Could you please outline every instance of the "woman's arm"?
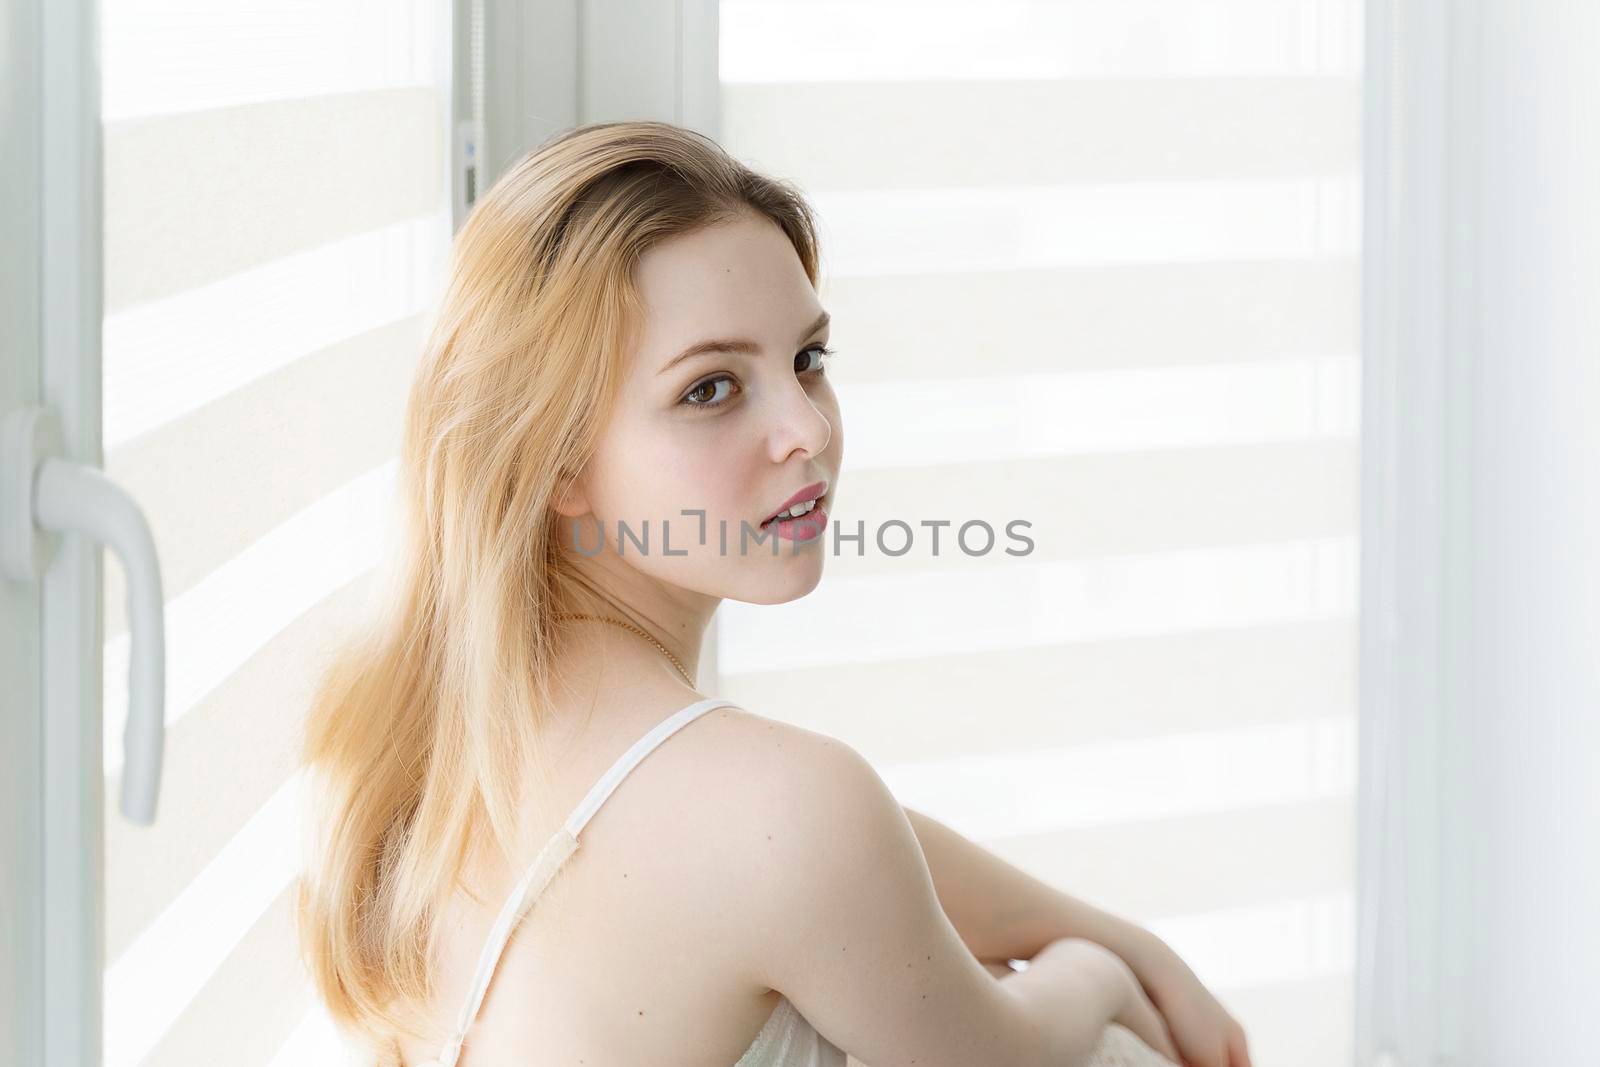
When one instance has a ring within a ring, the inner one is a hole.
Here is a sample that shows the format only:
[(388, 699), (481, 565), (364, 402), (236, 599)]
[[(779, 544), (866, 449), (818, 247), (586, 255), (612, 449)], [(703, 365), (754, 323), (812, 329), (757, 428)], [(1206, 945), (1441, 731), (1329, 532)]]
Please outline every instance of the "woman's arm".
[(1041, 946), (1063, 938), (1079, 938), (1094, 943), (1120, 957), (1168, 1028), (1169, 1036), (1184, 1053), (1183, 1062), (1210, 1067), (1251, 1067), (1245, 1031), (1174, 950), (1148, 930), (1049, 887), (928, 816), (902, 808), (917, 834), (941, 904), (958, 935), (991, 975), (1009, 981), (1007, 959), (1031, 959)]
[(1095, 942), (1121, 957), (1144, 983), (1167, 964), (1172, 949), (1146, 929), (1068, 895), (1015, 867), (930, 816), (902, 807), (921, 845), (940, 903), (964, 944), (995, 975), (1007, 959), (1029, 959), (1050, 942), (1071, 936)]
[(979, 961), (990, 974), (999, 979), (1003, 979), (1018, 972), (1005, 961), (981, 959)]

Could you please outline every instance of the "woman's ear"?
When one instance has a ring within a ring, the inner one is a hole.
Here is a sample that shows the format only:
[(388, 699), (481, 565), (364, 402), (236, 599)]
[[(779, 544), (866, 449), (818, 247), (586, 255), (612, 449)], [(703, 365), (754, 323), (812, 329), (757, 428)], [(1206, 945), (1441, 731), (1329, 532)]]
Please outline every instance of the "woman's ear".
[(574, 477), (568, 479), (556, 490), (554, 508), (558, 515), (566, 518), (578, 518), (590, 513), (591, 509), (584, 491), (578, 478)]

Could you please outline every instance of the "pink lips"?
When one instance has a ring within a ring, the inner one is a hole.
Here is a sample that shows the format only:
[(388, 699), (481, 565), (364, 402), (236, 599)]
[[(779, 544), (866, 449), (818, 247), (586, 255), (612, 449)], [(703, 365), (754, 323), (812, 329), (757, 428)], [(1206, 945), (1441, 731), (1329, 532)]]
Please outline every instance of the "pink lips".
[(798, 491), (787, 500), (776, 508), (763, 520), (764, 524), (778, 514), (802, 502), (821, 497), (826, 491), (829, 485), (825, 480), (804, 487)]
[(826, 528), (828, 516), (820, 502), (815, 508), (800, 517), (781, 520), (773, 524), (778, 539), (806, 542), (818, 539)]

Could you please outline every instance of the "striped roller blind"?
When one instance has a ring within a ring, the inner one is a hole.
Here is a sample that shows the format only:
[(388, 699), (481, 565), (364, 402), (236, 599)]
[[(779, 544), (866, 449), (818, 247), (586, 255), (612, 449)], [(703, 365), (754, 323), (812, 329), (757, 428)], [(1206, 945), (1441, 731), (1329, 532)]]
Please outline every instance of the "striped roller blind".
[(444, 3), (270, 0), (107, 0), (101, 5), (105, 182), (104, 440), (107, 472), (141, 502), (158, 547), (166, 593), (168, 739), (158, 823), (149, 829), (130, 825), (115, 811), (129, 668), (122, 570), (109, 554), (105, 570), (106, 834), (105, 1063), (112, 1067), (339, 1063), (297, 956), (290, 886), (300, 860), (299, 789), (293, 746), (315, 672), (343, 623), (359, 610), (387, 525), (404, 398), (450, 245), (451, 9)]
[[(717, 634), (722, 696), (850, 742), (871, 760), (898, 797), (1065, 891), (1148, 926), (1174, 947), (1246, 1026), (1259, 1067), (1331, 1067), (1349, 1062), (1352, 990), (1361, 14), (1360, 0), (990, 0), (986, 3), (722, 0), (722, 142), (736, 157), (802, 184), (818, 207), (845, 445), (834, 524), (863, 542), (842, 542), (813, 594), (781, 607), (723, 603)], [(1032, 550), (1011, 538), (1006, 524), (1026, 519)]]

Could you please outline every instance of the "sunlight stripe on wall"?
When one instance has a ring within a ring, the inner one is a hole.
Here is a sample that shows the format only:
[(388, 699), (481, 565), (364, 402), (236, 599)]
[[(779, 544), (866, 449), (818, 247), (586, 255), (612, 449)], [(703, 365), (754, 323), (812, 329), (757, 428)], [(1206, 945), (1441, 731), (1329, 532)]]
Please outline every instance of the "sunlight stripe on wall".
[[(1134, 556), (1032, 563), (1005, 557), (992, 566), (959, 566), (847, 577), (824, 582), (803, 599), (769, 606), (724, 600), (718, 611), (719, 669), (730, 674), (1046, 646), (1060, 643), (1354, 617), (1356, 545), (1354, 535), (1282, 543), (1172, 551)], [(1015, 544), (999, 530), (995, 552)]]
[(307, 1014), (269, 1063), (267, 1067), (308, 1067), (312, 1065), (335, 1067), (353, 1067), (360, 1062), (357, 1050), (347, 1044), (325, 1010), (319, 1005)]
[(1353, 826), (1355, 798), (1353, 789), (1340, 795), (1248, 808), (1221, 808), (1208, 812), (983, 840), (981, 845), (1048, 884), (1067, 888), (1072, 895), (1104, 904), (1138, 920), (1218, 909), (1263, 905), (1294, 898), (1349, 891), (1355, 856)]
[(1208, 988), (1221, 992), (1248, 987), (1301, 981), (1322, 976), (1351, 974), (1354, 964), (1354, 894), (1348, 891), (1270, 905), (1222, 909), (1195, 915), (1153, 918), (1143, 923), (1179, 954)]
[(1362, 39), (1360, 5), (1304, 0), (996, 0), (980, 5), (951, 0), (722, 0), (720, 74), (724, 82), (906, 80), (1131, 76), (1189, 78), (1229, 75), (1265, 76), (1292, 73), (1349, 73), (1359, 69)]
[[(197, 18), (193, 5), (174, 4), (171, 0), (110, 0), (100, 5), (102, 114), (106, 122), (302, 97), (325, 96), (357, 91), (449, 83), (451, 66), (448, 34), (437, 34), (439, 8), (429, 0), (386, 0), (377, 19), (369, 0), (340, 0), (264, 5), (257, 0), (204, 0), (204, 18)], [(432, 47), (416, 46), (432, 35)]]
[[(109, 959), (118, 956), (181, 889), (220, 853), (241, 825), (254, 815), (295, 770), (302, 740), (296, 729), (315, 673), (329, 651), (329, 637), (371, 590), (367, 574), (298, 617), (168, 730), (161, 785), (161, 816), (151, 827), (131, 824), (117, 814), (118, 775), (107, 776), (104, 801), (106, 882), (105, 947)], [(248, 753), (249, 758), (223, 759), (218, 753)]]
[[(141, 502), (163, 559), (163, 589), (169, 599), (182, 595), (270, 530), (372, 468), (393, 459), (400, 439), (406, 393), (423, 341), (424, 319), (413, 315), (311, 353), (247, 387), (231, 392), (124, 446), (111, 456), (105, 470)], [(121, 603), (125, 596), (122, 571), (109, 567), (104, 584), (108, 603)], [(124, 619), (115, 611), (107, 616), (106, 638), (122, 634)]]
[(1045, 370), (1001, 376), (954, 377), (840, 384), (837, 388), (846, 443), (845, 479), (851, 471), (1189, 447), (1354, 438), (1359, 428), (1360, 361), (1355, 357), (1337, 356), (1201, 366), (1055, 372)]
[(1156, 737), (1166, 733), (1294, 722), (1309, 717), (1349, 714), (1356, 690), (1354, 637), (1347, 618), (1333, 618), (1090, 640), (904, 658), (724, 675), (721, 695), (758, 714), (777, 715), (804, 728), (843, 739), (876, 765), (942, 760), (957, 755), (986, 755)]
[(842, 528), (853, 532), (857, 523), (874, 532), (896, 518), (920, 530), (923, 520), (952, 520), (935, 553), (930, 537), (909, 540), (902, 555), (884, 555), (871, 543), (863, 556), (846, 546), (826, 560), (826, 578), (896, 572), (939, 565), (950, 558), (949, 531), (957, 520), (984, 519), (998, 531), (1012, 518), (1027, 518), (1034, 541), (1029, 560), (1107, 557), (1191, 548), (1254, 544), (1350, 534), (1358, 528), (1357, 471), (1349, 436), (1326, 436), (1295, 442), (1271, 441), (1233, 445), (1046, 456), (982, 463), (956, 461), (949, 464), (845, 471), (832, 516)]
[(145, 1058), (146, 1065), (215, 1063), (218, 1049), (226, 1048), (230, 1064), (260, 1064), (269, 1060), (313, 1003), (307, 994), (304, 965), (298, 954), (297, 895), (294, 885), (287, 885), (243, 933)]
[(975, 840), (1176, 818), (1184, 815), (1257, 808), (1349, 796), (1355, 787), (1354, 717), (1343, 713), (1292, 722), (1172, 733), (1167, 736), (875, 766), (902, 805), (924, 812)]
[[(837, 384), (858, 381), (1131, 368), (1353, 355), (1359, 351), (1357, 324), (1359, 265), (1351, 256), (1300, 259), (1118, 264), (940, 274), (824, 279), (820, 297), (835, 319), (830, 336), (842, 353), (829, 371)], [(1049, 363), (1041, 367), (1040, 351), (1049, 351)]]
[[(166, 720), (169, 728), (284, 627), (335, 589), (374, 566), (398, 523), (392, 510), (397, 459), (370, 471), (274, 529), (188, 591), (168, 601), (165, 616), (168, 657)], [(104, 660), (105, 710), (105, 767), (108, 775), (121, 767), (122, 734), (127, 720), (128, 635), (106, 641)]]
[(1246, 259), (1296, 259), (1354, 254), (1359, 242), (1360, 187), (1355, 175), (1322, 178), (1118, 183), (1087, 185), (980, 188), (822, 190), (810, 195), (819, 213), (824, 273), (840, 277), (927, 274), (1099, 264), (1204, 262)]
[(437, 211), (446, 200), (446, 97), (430, 87), (404, 87), (334, 96), (286, 100), (126, 121), (105, 126), (104, 303), (108, 315), (143, 301), (158, 299), (341, 238)]
[(222, 851), (105, 971), (105, 1046), (107, 1067), (133, 1067), (160, 1040), (249, 928), (294, 877), (302, 857), (302, 814), (304, 779), (297, 773), (243, 826)]
[(110, 451), (331, 344), (426, 311), (437, 293), (449, 240), (448, 212), (436, 211), (314, 247), (163, 298), (143, 302), (106, 316), (103, 341), (105, 382), (104, 445)]
[[(747, 163), (787, 176), (812, 192), (845, 188), (974, 188), (1118, 181), (1256, 179), (1346, 173), (1356, 168), (1360, 147), (1359, 87), (1354, 78), (1221, 78), (1201, 80), (1141, 79), (784, 83), (729, 85), (724, 88), (722, 128)], [(1050, 114), (1049, 126), (1041, 126), (1039, 114)]]

